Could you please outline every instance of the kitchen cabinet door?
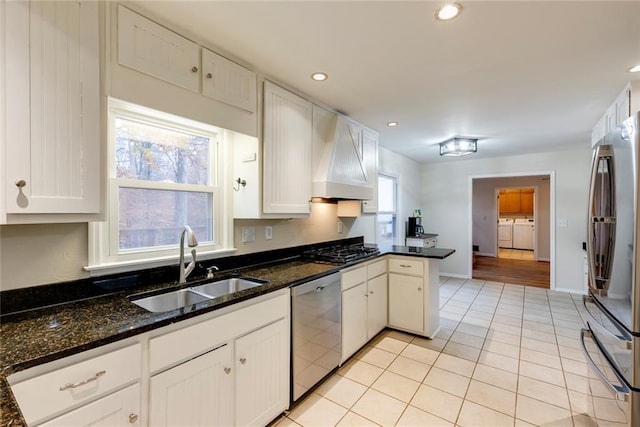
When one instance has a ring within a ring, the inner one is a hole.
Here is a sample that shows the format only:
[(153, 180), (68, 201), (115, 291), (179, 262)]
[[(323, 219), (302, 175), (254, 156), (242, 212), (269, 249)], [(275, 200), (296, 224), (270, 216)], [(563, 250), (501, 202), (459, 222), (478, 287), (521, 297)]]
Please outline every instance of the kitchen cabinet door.
[(362, 213), (376, 213), (378, 209), (377, 194), (378, 196), (378, 134), (365, 128), (363, 135), (363, 148), (364, 162), (367, 175), (366, 177), (367, 185), (373, 187), (373, 199), (362, 201)]
[(367, 305), (367, 285), (365, 281), (357, 285), (342, 292), (342, 361), (346, 360), (364, 345), (368, 341), (367, 332), (368, 328)]
[[(4, 1), (7, 61), (4, 66), (6, 105), (5, 111), (6, 136), (3, 140), (4, 164), (0, 170), (6, 170), (6, 175), (2, 177), (6, 197), (2, 204), (7, 214), (98, 214), (101, 208), (100, 185), (100, 94), (99, 3), (92, 1), (33, 1)], [(47, 222), (71, 220), (59, 215)], [(15, 215), (10, 222), (21, 222)], [(0, 222), (9, 222), (5, 217)]]
[[(519, 189), (507, 189), (504, 194), (500, 194), (501, 201), (501, 213), (520, 213), (520, 201), (521, 197)], [(504, 197), (504, 203), (502, 200)]]
[(534, 189), (523, 189), (520, 194), (520, 208), (519, 213), (525, 213), (532, 214), (534, 210)]
[(149, 425), (156, 426), (229, 426), (234, 424), (234, 385), (233, 364), (230, 345), (225, 345), (151, 377), (150, 388)]
[(61, 427), (76, 426), (99, 427), (111, 427), (140, 426), (140, 385), (137, 383), (126, 388), (69, 412), (39, 426), (44, 427)]
[(401, 329), (415, 331), (422, 334), (424, 329), (424, 277), (412, 276), (390, 273), (389, 276), (389, 326)]
[(264, 82), (263, 166), (263, 209), (264, 213), (287, 214), (309, 214), (312, 184), (312, 103), (270, 82)]
[(227, 59), (207, 49), (202, 48), (202, 94), (209, 97), (251, 113), (255, 113), (257, 109), (257, 77), (256, 73)]
[(237, 339), (235, 343), (235, 359), (236, 379), (235, 402), (235, 426), (250, 426), (266, 425), (286, 409), (289, 402), (289, 363), (290, 357), (289, 324), (288, 319), (281, 319), (275, 322)]
[(118, 63), (122, 65), (192, 91), (200, 92), (200, 49), (197, 44), (166, 28), (134, 12), (119, 4), (118, 9)]
[(371, 340), (374, 336), (385, 328), (387, 324), (387, 309), (388, 305), (387, 286), (387, 274), (384, 274), (368, 280), (367, 285), (368, 292), (367, 297), (367, 338)]

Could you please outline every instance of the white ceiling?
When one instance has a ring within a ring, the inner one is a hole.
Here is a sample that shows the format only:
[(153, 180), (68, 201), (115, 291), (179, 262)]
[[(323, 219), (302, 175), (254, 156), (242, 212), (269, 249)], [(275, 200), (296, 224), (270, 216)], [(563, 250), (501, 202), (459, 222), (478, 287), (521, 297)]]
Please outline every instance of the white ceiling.
[[(640, 79), (640, 75), (627, 72), (629, 68), (640, 63), (640, 1), (460, 1), (464, 6), (463, 15), (449, 22), (437, 22), (432, 15), (441, 2), (409, 1), (139, 1), (137, 7), (149, 15), (204, 44), (221, 49), (247, 65), (290, 86), (380, 132), (380, 145), (421, 162), (439, 161), (437, 143), (456, 135), (480, 137), (477, 154), (465, 158), (481, 158), (589, 146), (591, 129), (629, 80)], [(330, 79), (321, 83), (312, 81), (308, 76), (315, 71), (327, 72)], [(387, 128), (388, 121), (399, 121), (399, 127)]]

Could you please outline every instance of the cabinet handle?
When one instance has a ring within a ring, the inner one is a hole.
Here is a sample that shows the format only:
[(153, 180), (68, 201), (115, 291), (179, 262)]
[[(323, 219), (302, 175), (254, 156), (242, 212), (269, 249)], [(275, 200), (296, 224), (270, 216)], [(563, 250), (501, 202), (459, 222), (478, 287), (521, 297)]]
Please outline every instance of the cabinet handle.
[(231, 368), (227, 367), (225, 367), (224, 370), (225, 374), (230, 374), (231, 370)]
[(213, 76), (212, 73), (207, 73), (206, 78), (211, 79), (212, 79)]
[(136, 423), (138, 420), (138, 415), (136, 414), (130, 414), (129, 417), (129, 423), (132, 424)]
[(191, 70), (193, 73), (197, 73), (199, 69), (198, 68), (197, 66), (193, 66)]
[(15, 185), (19, 188), (22, 188), (26, 186), (26, 181), (22, 179), (15, 181)]
[(400, 264), (400, 267), (406, 268), (410, 268), (411, 267), (410, 265)]
[(368, 293), (373, 294), (374, 294), (374, 291), (371, 291)]
[(245, 359), (247, 358), (240, 358), (239, 360), (241, 364), (245, 364), (247, 360)]
[(59, 390), (62, 391), (69, 389), (73, 389), (90, 383), (97, 380), (100, 377), (106, 374), (106, 371), (102, 370), (104, 371), (97, 372), (94, 376), (83, 381), (82, 381), (75, 383), (68, 383), (63, 386), (60, 387)]

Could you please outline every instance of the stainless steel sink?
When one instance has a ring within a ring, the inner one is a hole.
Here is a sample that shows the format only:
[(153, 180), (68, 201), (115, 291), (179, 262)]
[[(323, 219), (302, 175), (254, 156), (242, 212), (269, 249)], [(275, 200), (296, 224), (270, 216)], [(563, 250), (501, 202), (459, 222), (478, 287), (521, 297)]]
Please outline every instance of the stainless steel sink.
[(165, 312), (189, 306), (212, 299), (212, 297), (195, 292), (189, 289), (181, 289), (181, 290), (169, 292), (144, 298), (131, 300), (133, 303), (151, 312)]
[(249, 279), (239, 278), (231, 278), (227, 279), (221, 280), (198, 286), (192, 287), (191, 289), (197, 292), (208, 295), (215, 298), (221, 296), (263, 285), (265, 282), (257, 281)]
[(215, 298), (265, 284), (268, 282), (258, 280), (242, 278), (229, 278), (189, 288), (177, 290), (142, 298), (130, 297), (131, 302), (151, 312), (165, 312), (186, 307)]

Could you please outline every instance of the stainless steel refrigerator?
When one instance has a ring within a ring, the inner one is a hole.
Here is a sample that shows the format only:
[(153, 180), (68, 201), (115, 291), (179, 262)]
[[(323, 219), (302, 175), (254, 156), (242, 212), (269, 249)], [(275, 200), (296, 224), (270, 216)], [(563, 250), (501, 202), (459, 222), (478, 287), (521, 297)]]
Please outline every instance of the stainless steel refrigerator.
[(581, 339), (587, 361), (613, 393), (628, 425), (636, 427), (640, 425), (640, 255), (638, 251), (640, 240), (640, 223), (638, 166), (640, 158), (640, 112), (628, 119), (598, 142), (594, 148), (589, 197), (587, 251), (589, 270), (589, 295), (584, 297), (584, 303), (589, 315), (586, 328), (581, 330)]

